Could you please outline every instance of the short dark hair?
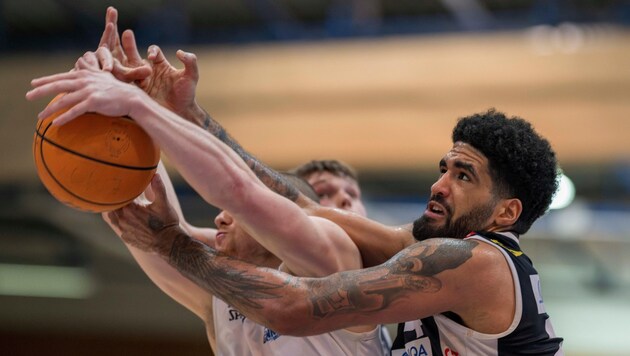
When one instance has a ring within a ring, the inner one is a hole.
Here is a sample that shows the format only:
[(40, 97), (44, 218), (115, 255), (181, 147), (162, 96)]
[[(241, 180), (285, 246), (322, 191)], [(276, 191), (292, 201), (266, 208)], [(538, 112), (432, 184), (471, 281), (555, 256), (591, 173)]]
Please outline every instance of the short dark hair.
[(280, 172), (283, 178), (287, 180), (290, 184), (303, 194), (315, 202), (319, 203), (319, 197), (311, 185), (303, 178), (298, 176), (293, 173), (287, 172)]
[(488, 159), (490, 173), (493, 183), (494, 194), (503, 198), (517, 198), (522, 202), (523, 210), (519, 218), (513, 227), (514, 231), (520, 234), (527, 232), (535, 220), (546, 212), (558, 187), (558, 170), (556, 156), (548, 141), (537, 133), (530, 123), (519, 117), (507, 118), (503, 113), (491, 109), (486, 112), (460, 118), (453, 131), (452, 138), (453, 143), (458, 142), (468, 143), (483, 154)]
[(315, 172), (328, 172), (339, 177), (349, 177), (358, 182), (358, 174), (350, 165), (338, 160), (312, 160), (289, 171), (302, 178), (306, 179)]

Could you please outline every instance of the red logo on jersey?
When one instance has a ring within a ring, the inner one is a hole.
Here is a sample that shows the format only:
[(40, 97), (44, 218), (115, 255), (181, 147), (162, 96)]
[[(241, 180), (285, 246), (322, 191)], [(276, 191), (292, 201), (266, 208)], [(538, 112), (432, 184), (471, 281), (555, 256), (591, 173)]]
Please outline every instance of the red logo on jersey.
[(444, 355), (447, 356), (459, 356), (459, 353), (450, 349), (449, 347), (448, 347), (444, 349)]

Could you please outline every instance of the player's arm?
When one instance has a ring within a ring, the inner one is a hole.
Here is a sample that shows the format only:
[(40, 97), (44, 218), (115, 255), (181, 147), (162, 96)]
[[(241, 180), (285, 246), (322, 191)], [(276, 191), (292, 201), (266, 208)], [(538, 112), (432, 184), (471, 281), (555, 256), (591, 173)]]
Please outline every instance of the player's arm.
[[(300, 192), (277, 172), (259, 160), (253, 155), (247, 151), (215, 120), (202, 108), (198, 104), (195, 99), (195, 91), (199, 76), (196, 56), (192, 53), (177, 51), (176, 55), (183, 65), (184, 69), (175, 69), (167, 60), (158, 46), (150, 46), (148, 58), (153, 67), (154, 74), (143, 88), (150, 96), (189, 122), (201, 128), (215, 137), (235, 152), (264, 184), (272, 190), (292, 201), (296, 201)], [(128, 47), (135, 47), (135, 43), (129, 43)]]
[[(192, 126), (189, 132), (200, 135), (189, 135), (183, 134), (180, 140), (199, 150), (191, 149), (177, 159), (173, 158), (172, 162), (195, 189), (208, 203), (230, 212), (250, 235), (284, 262), (285, 267), (293, 273), (306, 276), (318, 276), (327, 275), (341, 270), (361, 268), (360, 252), (341, 228), (326, 219), (310, 217), (296, 204), (273, 192), (260, 181), (234, 151), (216, 138)], [(184, 163), (180, 163), (183, 155), (188, 160)], [(183, 126), (189, 126), (187, 122), (181, 120)], [(191, 172), (189, 167), (195, 167), (195, 171)], [(275, 179), (285, 179), (280, 175)]]
[[(164, 187), (167, 200), (176, 212), (180, 222), (180, 226), (192, 237), (212, 247), (215, 247), (216, 229), (205, 227), (198, 227), (191, 224), (186, 220), (178, 198), (176, 194), (174, 186), (168, 173), (162, 161), (159, 162), (156, 174), (160, 175)], [(149, 185), (149, 189), (145, 192), (149, 201), (153, 201), (155, 197)]]
[(261, 184), (251, 189), (247, 195), (251, 198), (243, 202), (244, 206), (240, 213), (234, 215), (248, 233), (266, 248), (283, 261), (284, 267), (294, 274), (301, 276), (324, 276), (343, 270), (362, 268), (361, 257), (359, 251), (345, 232), (337, 225), (326, 219), (308, 216), (299, 206), (273, 192)]
[[(158, 256), (138, 249), (127, 243), (125, 244), (140, 267), (156, 286), (173, 299), (191, 311), (206, 322), (212, 320), (212, 294), (202, 288), (183, 275), (175, 268)], [(112, 221), (112, 213), (103, 213), (103, 218), (120, 238), (121, 232)], [(128, 230), (128, 234), (134, 234), (134, 230)]]
[[(183, 65), (183, 69), (178, 69), (170, 64), (159, 47), (154, 45), (149, 47), (147, 58), (152, 68), (152, 73), (141, 80), (130, 75), (137, 74), (139, 68), (145, 65), (139, 54), (133, 33), (129, 30), (124, 31), (120, 38), (118, 34), (116, 9), (110, 7), (107, 12), (105, 29), (98, 47), (107, 47), (109, 51), (97, 50), (98, 60), (103, 68), (111, 68), (112, 73), (119, 79), (128, 82), (132, 79), (146, 92), (157, 101), (183, 118), (207, 131), (233, 149), (264, 184), (277, 193), (295, 202), (300, 192), (296, 189), (277, 172), (266, 165), (244, 149), (241, 145), (228, 134), (225, 129), (204, 110), (196, 101), (195, 92), (199, 77), (197, 59), (194, 54), (178, 50), (176, 56)], [(107, 56), (110, 51), (112, 56)]]
[(57, 117), (55, 124), (62, 124), (88, 110), (111, 116), (127, 115), (135, 120), (154, 140), (176, 169), (206, 202), (227, 211), (241, 222), (260, 243), (283, 260), (296, 273), (323, 273), (360, 267), (360, 258), (356, 248), (339, 227), (325, 220), (310, 218), (292, 202), (270, 191), (256, 176), (232, 149), (212, 135), (178, 116), (147, 96), (145, 92), (133, 85), (116, 80), (110, 73), (99, 71), (74, 71), (36, 80), (32, 83), (37, 87), (27, 94), (30, 99), (63, 91), (69, 93), (44, 109), (41, 115), (47, 115), (47, 111), (57, 110), (61, 107), (71, 107), (65, 113)]
[[(170, 297), (202, 319), (206, 327), (206, 331), (212, 348), (215, 352), (216, 341), (213, 318), (213, 295), (183, 275), (179, 271), (158, 255), (141, 250), (128, 243), (125, 243), (131, 254), (141, 268), (154, 284)], [(166, 184), (160, 186), (161, 191), (153, 191), (154, 185), (145, 192), (152, 203), (136, 201), (138, 205), (137, 213), (145, 216), (150, 212), (146, 204), (155, 205), (170, 206), (170, 210), (164, 209), (172, 215), (154, 216), (162, 221), (167, 221), (171, 220), (178, 224), (191, 238), (206, 245), (204, 238), (194, 237), (189, 233), (190, 229), (185, 229), (184, 225), (178, 222), (178, 215), (181, 211), (168, 175), (161, 163), (157, 173)], [(110, 213), (102, 213), (104, 219), (118, 236), (122, 236), (117, 217)], [(147, 232), (144, 228), (127, 228), (126, 234), (139, 235)], [(174, 197), (173, 204), (169, 204), (168, 197)], [(204, 232), (211, 232), (209, 228)]]
[[(167, 61), (159, 47), (151, 46), (149, 50), (149, 58), (154, 68), (154, 73), (160, 73), (150, 80), (151, 85), (143, 87), (145, 91), (178, 114), (197, 126), (201, 127), (232, 149), (265, 185), (275, 192), (293, 201), (299, 200), (316, 204), (303, 195), (280, 174), (266, 165), (248, 152), (234, 139), (229, 135), (225, 129), (195, 102), (195, 89), (199, 76), (195, 54), (178, 51), (177, 56), (184, 65), (183, 69), (177, 70)], [(293, 262), (308, 257), (294, 253), (287, 255), (286, 251), (306, 245), (313, 246), (311, 258), (303, 259), (299, 266), (312, 261), (311, 266), (325, 266), (329, 265), (325, 259), (330, 258), (340, 261), (352, 261), (352, 258), (345, 259), (341, 256), (351, 257), (354, 249), (348, 245), (346, 239), (334, 237), (343, 233), (325, 225), (331, 225), (324, 221), (315, 225), (324, 225), (319, 231), (308, 227), (313, 224), (305, 223), (301, 212), (295, 214), (301, 216), (292, 220), (285, 217), (282, 221), (277, 221), (278, 214), (274, 214), (275, 219), (260, 211), (253, 216), (267, 216), (265, 222), (279, 226), (285, 225), (287, 221), (293, 221), (303, 229), (295, 230), (291, 240), (293, 244), (287, 245), (286, 241), (277, 241), (276, 236), (285, 236), (274, 233), (274, 229), (265, 229), (268, 233), (250, 228), (249, 232), (254, 236), (259, 238), (265, 247), (281, 258), (290, 269), (297, 273), (299, 269)], [(135, 41), (129, 36), (123, 38), (124, 48), (135, 49)], [(260, 226), (257, 221), (250, 224), (240, 216), (239, 221), (244, 221), (247, 226)], [(371, 247), (366, 243), (362, 245), (369, 257)], [(332, 240), (321, 240), (322, 235), (334, 236)], [(375, 259), (368, 257), (372, 264), (376, 264)], [(359, 268), (354, 263), (351, 268)], [(295, 210), (294, 206), (285, 208)], [(316, 272), (309, 268), (310, 274)], [(230, 208), (224, 208), (234, 214)], [(380, 244), (373, 249), (380, 249)], [(296, 231), (313, 231), (303, 233)], [(266, 199), (274, 200), (273, 196)], [(266, 210), (263, 205), (260, 210)], [(320, 231), (325, 228), (329, 231)], [(326, 253), (315, 253), (326, 251)], [(329, 267), (334, 268), (336, 264)]]
[(415, 242), (411, 232), (411, 225), (399, 226), (388, 226), (351, 212), (335, 208), (325, 207), (309, 200), (299, 199), (298, 202), (306, 211), (309, 215), (323, 218), (332, 221), (342, 228), (348, 234), (360, 251), (362, 258), (364, 267), (368, 267), (378, 265), (385, 262), (403, 249), (409, 246)]
[[(156, 256), (127, 245), (132, 255), (149, 278), (165, 293), (201, 317), (205, 315), (207, 297), (207, 293), (182, 275), (175, 269)], [(216, 230), (208, 228), (196, 228), (185, 221), (180, 205), (170, 178), (162, 162), (160, 161), (156, 174), (160, 176), (163, 183), (160, 187), (161, 191), (153, 191), (153, 185), (148, 186), (144, 194), (146, 201), (137, 201), (142, 204), (147, 204), (151, 202), (170, 205), (175, 213), (175, 217), (184, 231), (193, 238), (214, 247), (214, 238), (216, 234)], [(102, 213), (103, 218), (117, 235), (121, 235), (120, 230), (112, 222), (109, 213)]]
[(341, 270), (361, 268), (361, 261), (359, 251), (341, 228), (328, 220), (316, 217), (309, 217), (298, 205), (270, 190), (266, 185), (282, 185), (285, 178), (275, 173), (266, 177), (269, 181), (264, 185), (235, 152), (213, 136), (206, 137), (196, 143), (204, 148), (197, 158), (200, 165), (206, 159), (210, 158), (213, 163), (208, 163), (204, 172), (212, 177), (212, 184), (194, 185), (201, 196), (205, 197), (207, 202), (230, 212), (250, 235), (280, 259), (291, 272), (304, 276), (324, 276)]
[[(316, 226), (308, 227), (313, 224), (302, 221), (304, 214), (293, 204), (283, 204), (282, 211), (293, 211), (298, 217), (293, 218), (297, 225), (304, 226), (310, 229), (320, 229), (311, 233), (298, 234), (294, 233), (286, 239), (277, 239), (273, 229), (267, 233), (269, 240), (277, 240), (278, 246), (269, 246), (272, 251), (290, 267), (301, 261), (311, 261), (315, 264), (321, 265), (325, 262), (317, 259), (334, 258), (342, 258), (342, 256), (352, 256), (353, 248), (346, 245), (345, 234), (349, 235), (354, 243), (358, 247), (363, 259), (362, 265), (366, 267), (378, 265), (386, 261), (404, 248), (415, 242), (411, 233), (411, 226), (387, 226), (354, 213), (339, 209), (324, 207), (305, 197), (301, 197), (298, 201), (308, 215), (324, 219), (311, 219)], [(278, 220), (278, 214), (270, 210), (267, 204), (263, 203), (255, 212), (253, 207), (247, 214), (262, 216), (262, 220), (271, 224), (284, 225), (292, 220), (282, 213), (282, 218)], [(307, 258), (296, 251), (305, 250), (299, 246), (311, 246), (316, 247), (321, 245), (328, 252), (312, 250), (313, 258)], [(259, 194), (263, 195), (260, 199), (264, 203), (266, 199), (273, 201), (278, 197), (270, 196), (263, 189)], [(199, 236), (199, 230), (185, 223), (188, 233), (194, 236)], [(324, 220), (330, 220), (342, 228), (345, 232), (339, 231)], [(174, 204), (179, 213), (181, 221), (185, 221), (178, 204)], [(329, 244), (322, 240), (322, 236), (332, 239)], [(214, 239), (214, 232), (207, 234), (209, 239)], [(256, 235), (256, 230), (250, 228), (251, 234)], [(247, 217), (239, 218), (239, 221), (247, 221)], [(164, 181), (168, 192), (169, 181)], [(177, 202), (176, 196), (168, 199)], [(334, 244), (338, 238), (339, 245)], [(293, 243), (287, 246), (288, 241)], [(360, 268), (356, 265), (351, 268)], [(169, 175), (164, 175), (167, 180)]]
[[(297, 205), (272, 191), (263, 184), (259, 180), (233, 150), (214, 137), (196, 128), (190, 128), (190, 132), (200, 135), (182, 135), (181, 140), (198, 149), (189, 149), (178, 159), (172, 158), (172, 162), (192, 186), (208, 203), (230, 212), (250, 235), (284, 262), (285, 267), (293, 273), (306, 276), (324, 276), (341, 270), (361, 268), (360, 252), (341, 228), (326, 219), (310, 217)], [(188, 126), (188, 122), (183, 121), (181, 125)], [(186, 158), (187, 162), (181, 162), (182, 156)], [(196, 167), (193, 172), (189, 167)], [(278, 175), (277, 179), (285, 179)], [(169, 152), (165, 150), (168, 157)]]
[[(454, 311), (467, 321), (476, 322), (475, 318), (496, 307), (498, 301), (490, 298), (498, 286), (506, 282), (500, 278), (507, 267), (496, 262), (503, 258), (495, 249), (477, 241), (453, 239), (432, 239), (417, 243), (405, 249), (384, 264), (372, 268), (342, 272), (323, 278), (299, 278), (271, 269), (258, 267), (221, 254), (189, 237), (176, 225), (153, 230), (158, 238), (151, 240), (138, 240), (134, 236), (123, 233), (123, 239), (143, 250), (150, 250), (161, 256), (183, 274), (210, 292), (228, 301), (250, 318), (269, 327), (282, 334), (301, 336), (312, 335), (360, 324), (382, 324), (416, 319), (447, 311)], [(121, 218), (120, 223), (124, 232), (128, 223), (149, 225), (147, 221), (129, 221)], [(115, 212), (122, 217), (135, 215), (124, 211), (136, 209), (133, 204)]]

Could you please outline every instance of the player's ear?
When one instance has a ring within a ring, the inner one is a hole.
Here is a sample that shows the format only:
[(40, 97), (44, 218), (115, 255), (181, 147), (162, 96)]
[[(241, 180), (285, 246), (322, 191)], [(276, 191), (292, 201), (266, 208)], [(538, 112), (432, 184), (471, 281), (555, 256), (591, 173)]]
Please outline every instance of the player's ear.
[(508, 199), (502, 199), (497, 207), (498, 210), (495, 219), (496, 224), (500, 226), (509, 226), (514, 225), (520, 216), (522, 212), (522, 203), (520, 199), (514, 198)]

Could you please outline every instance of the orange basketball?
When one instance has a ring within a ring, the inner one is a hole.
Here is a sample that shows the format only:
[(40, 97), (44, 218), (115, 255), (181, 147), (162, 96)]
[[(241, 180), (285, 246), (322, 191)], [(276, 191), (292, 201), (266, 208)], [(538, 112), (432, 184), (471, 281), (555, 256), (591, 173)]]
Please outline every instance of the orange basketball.
[(75, 209), (90, 212), (101, 212), (114, 210), (128, 204), (141, 194), (148, 185), (156, 170), (160, 157), (159, 149), (145, 131), (130, 118), (122, 117), (110, 117), (92, 113), (83, 115), (61, 126), (51, 126), (52, 120), (60, 115), (63, 111), (38, 122), (34, 137), (33, 150), (36, 167), (40, 179), (49, 192), (59, 201)]

